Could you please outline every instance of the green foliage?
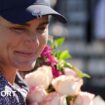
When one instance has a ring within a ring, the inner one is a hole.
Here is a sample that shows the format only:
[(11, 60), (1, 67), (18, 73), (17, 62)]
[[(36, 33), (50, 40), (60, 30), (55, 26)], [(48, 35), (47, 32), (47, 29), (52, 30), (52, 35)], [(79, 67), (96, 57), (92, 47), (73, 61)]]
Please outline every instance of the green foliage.
[(53, 50), (54, 49), (60, 46), (64, 43), (64, 38), (59, 38), (54, 40), (51, 42), (51, 46)]
[(61, 60), (67, 59), (72, 57), (71, 56), (68, 50), (64, 50), (66, 51), (62, 51), (59, 55), (58, 59)]
[(60, 51), (56, 51), (56, 48), (60, 47), (64, 42), (64, 38), (59, 38), (57, 39), (56, 39), (51, 42), (51, 46), (53, 51), (53, 56), (55, 56), (58, 61), (57, 67), (59, 71), (60, 69), (62, 72), (64, 68), (67, 67), (71, 69), (76, 72), (76, 73), (79, 77), (84, 78), (82, 77), (90, 78), (90, 76), (88, 74), (84, 73), (70, 63), (69, 64), (66, 60), (72, 57), (71, 56), (71, 55), (68, 50)]
[(85, 73), (84, 73), (74, 66), (72, 66), (71, 69), (75, 71), (79, 77), (84, 78), (82, 77), (90, 78), (90, 75), (89, 75)]

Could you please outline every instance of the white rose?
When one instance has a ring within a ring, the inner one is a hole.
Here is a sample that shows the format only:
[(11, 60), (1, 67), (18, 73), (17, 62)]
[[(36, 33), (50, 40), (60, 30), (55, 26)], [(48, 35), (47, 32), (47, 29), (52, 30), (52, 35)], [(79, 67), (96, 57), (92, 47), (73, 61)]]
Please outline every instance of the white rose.
[(101, 96), (96, 96), (93, 100), (93, 105), (105, 105), (105, 101), (103, 100)]
[(77, 97), (75, 101), (74, 105), (93, 105), (93, 102), (94, 94), (93, 94), (86, 92), (80, 92), (80, 93)]
[(50, 84), (53, 77), (51, 67), (47, 66), (43, 66), (37, 69), (37, 70), (30, 73), (25, 76), (25, 79), (29, 86), (40, 86), (44, 88), (45, 89), (47, 89), (49, 85)]
[(67, 99), (63, 96), (62, 96), (55, 92), (51, 92), (53, 93), (50, 93), (40, 105), (67, 105), (66, 100)]
[(63, 75), (61, 76), (60, 76), (52, 80), (52, 84), (56, 91), (63, 95), (69, 95), (73, 96), (78, 94), (80, 90), (81, 85), (82, 87), (83, 81), (81, 78), (76, 78), (72, 76)]

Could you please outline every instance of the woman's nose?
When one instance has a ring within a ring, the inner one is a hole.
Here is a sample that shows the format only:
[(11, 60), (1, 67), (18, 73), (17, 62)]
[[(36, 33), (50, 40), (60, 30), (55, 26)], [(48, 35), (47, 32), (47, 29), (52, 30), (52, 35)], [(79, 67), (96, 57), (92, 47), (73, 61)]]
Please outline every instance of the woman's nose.
[(33, 33), (34, 34), (30, 33), (32, 34), (28, 35), (27, 39), (25, 43), (26, 43), (27, 47), (33, 48), (37, 48), (39, 45), (39, 38), (37, 34)]

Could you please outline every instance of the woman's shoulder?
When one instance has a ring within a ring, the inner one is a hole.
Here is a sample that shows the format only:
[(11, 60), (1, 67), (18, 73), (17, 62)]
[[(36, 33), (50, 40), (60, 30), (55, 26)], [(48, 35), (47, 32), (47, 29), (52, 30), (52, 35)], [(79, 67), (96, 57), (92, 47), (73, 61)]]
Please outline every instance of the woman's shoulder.
[(18, 91), (8, 83), (8, 82), (1, 73), (0, 75), (0, 105), (25, 105), (25, 101), (23, 97), (20, 93), (19, 91)]
[[(13, 91), (9, 84), (8, 83), (8, 82), (2, 74), (0, 72), (0, 97), (1, 101), (3, 97), (4, 100), (7, 96), (11, 95), (11, 92), (13, 92)], [(13, 94), (14, 93), (12, 93), (12, 94)]]
[(2, 74), (0, 72), (0, 105), (10, 105), (9, 96), (8, 98), (10, 88), (7, 83), (7, 82)]

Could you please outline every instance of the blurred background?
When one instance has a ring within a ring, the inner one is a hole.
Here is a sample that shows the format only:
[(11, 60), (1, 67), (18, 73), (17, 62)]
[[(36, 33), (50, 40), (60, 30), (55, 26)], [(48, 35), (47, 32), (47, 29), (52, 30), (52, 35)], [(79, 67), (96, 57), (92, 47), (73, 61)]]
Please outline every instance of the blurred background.
[(82, 88), (82, 90), (91, 92), (101, 96), (105, 99), (105, 0), (51, 0), (51, 4), (55, 10), (59, 11), (62, 14), (67, 18), (68, 22), (68, 24), (62, 24), (53, 18), (51, 19), (51, 23), (49, 27), (49, 34), (53, 35), (55, 37), (53, 38), (59, 37), (63, 37), (65, 38), (65, 42), (61, 48), (58, 50), (68, 49), (70, 52), (72, 56), (72, 59), (69, 61), (73, 64), (78, 67), (82, 71), (91, 75), (91, 79), (84, 79), (84, 85)]

